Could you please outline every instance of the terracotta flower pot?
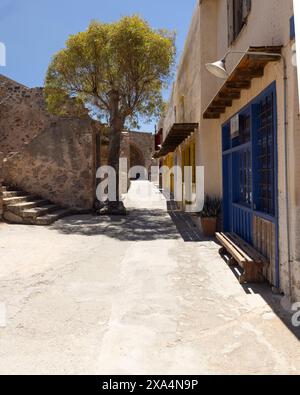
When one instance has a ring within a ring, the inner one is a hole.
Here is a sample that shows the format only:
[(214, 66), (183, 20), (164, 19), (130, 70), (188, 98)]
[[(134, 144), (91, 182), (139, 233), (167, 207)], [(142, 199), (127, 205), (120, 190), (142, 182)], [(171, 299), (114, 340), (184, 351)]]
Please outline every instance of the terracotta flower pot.
[(214, 237), (217, 229), (217, 218), (201, 218), (201, 221), (203, 233), (205, 237)]

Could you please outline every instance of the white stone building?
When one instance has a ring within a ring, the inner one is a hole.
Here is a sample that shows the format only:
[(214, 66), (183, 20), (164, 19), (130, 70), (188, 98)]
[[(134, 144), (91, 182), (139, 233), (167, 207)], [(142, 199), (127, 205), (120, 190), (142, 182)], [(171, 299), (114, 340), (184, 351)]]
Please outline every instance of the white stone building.
[[(295, 300), (300, 301), (300, 160), (297, 154), (300, 150), (300, 132), (297, 69), (294, 62), (295, 38), (293, 0), (198, 0), (184, 50), (179, 66), (167, 114), (160, 124), (163, 131), (162, 149), (156, 154), (169, 166), (176, 164), (205, 167), (205, 194), (223, 197), (223, 231), (236, 233), (269, 259), (270, 265), (264, 269), (264, 275), (270, 284)], [(210, 73), (205, 65), (224, 58), (226, 53), (227, 78), (220, 79)], [(163, 182), (170, 190), (174, 189), (174, 180)]]

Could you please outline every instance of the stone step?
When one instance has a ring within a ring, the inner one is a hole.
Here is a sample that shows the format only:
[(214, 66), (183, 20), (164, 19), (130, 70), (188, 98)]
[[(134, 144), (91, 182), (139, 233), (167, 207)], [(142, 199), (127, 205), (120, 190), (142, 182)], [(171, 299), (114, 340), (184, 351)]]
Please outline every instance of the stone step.
[(49, 204), (49, 202), (48, 200), (40, 199), (41, 200), (36, 200), (28, 201), (12, 204), (6, 206), (6, 209), (12, 212), (20, 215), (23, 216), (24, 209), (25, 210), (31, 209), (33, 208), (43, 206)]
[(3, 217), (4, 219), (10, 223), (17, 224), (24, 224), (24, 219), (20, 216), (8, 210), (4, 210)]
[(10, 198), (14, 197), (27, 196), (24, 192), (18, 191), (13, 191), (15, 190), (9, 191), (5, 190), (4, 192), (3, 190), (3, 198)]
[(72, 210), (70, 209), (63, 209), (63, 208), (53, 212), (36, 218), (35, 220), (35, 224), (38, 225), (50, 225), (57, 221), (58, 220), (72, 214)]
[(22, 212), (22, 216), (25, 218), (35, 218), (43, 216), (47, 214), (49, 214), (56, 210), (60, 209), (60, 206), (59, 206), (55, 204), (46, 204), (43, 206), (38, 206), (33, 208), (27, 209), (26, 209)]
[(72, 214), (75, 212), (70, 209), (64, 208), (47, 200), (35, 195), (31, 195), (17, 189), (17, 187), (11, 187), (4, 184), (1, 189), (3, 193), (3, 204), (4, 208), (3, 212), (3, 216), (6, 221), (16, 224), (39, 225), (50, 225), (61, 218)]
[[(12, 187), (5, 185), (2, 184), (1, 190), (3, 191), (1, 192), (12, 191), (20, 191), (18, 188), (14, 187)], [(26, 194), (25, 192), (24, 194)]]
[(39, 198), (37, 196), (33, 195), (24, 195), (24, 194), (21, 196), (13, 197), (3, 198), (3, 202), (4, 206), (8, 206), (31, 201), (35, 201)]

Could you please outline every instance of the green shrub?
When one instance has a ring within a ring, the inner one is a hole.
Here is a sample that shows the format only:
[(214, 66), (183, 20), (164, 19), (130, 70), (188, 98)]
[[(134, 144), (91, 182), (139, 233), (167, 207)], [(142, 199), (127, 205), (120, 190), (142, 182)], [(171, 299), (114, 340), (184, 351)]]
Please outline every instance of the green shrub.
[(213, 218), (218, 217), (219, 214), (221, 210), (222, 200), (216, 197), (212, 197), (207, 195), (205, 197), (204, 207), (203, 209), (199, 214), (199, 216), (202, 218)]

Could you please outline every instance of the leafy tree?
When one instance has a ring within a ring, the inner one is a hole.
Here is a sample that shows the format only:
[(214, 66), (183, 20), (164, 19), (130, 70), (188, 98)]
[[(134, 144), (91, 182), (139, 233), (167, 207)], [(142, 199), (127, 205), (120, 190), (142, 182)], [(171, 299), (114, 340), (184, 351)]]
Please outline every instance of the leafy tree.
[[(162, 89), (167, 85), (173, 69), (175, 54), (174, 33), (163, 30), (153, 30), (147, 22), (138, 16), (134, 15), (130, 17), (124, 17), (118, 22), (109, 24), (93, 21), (86, 31), (70, 36), (66, 43), (66, 47), (60, 51), (54, 56), (47, 73), (45, 87), (45, 94), (49, 110), (54, 113), (62, 115), (66, 113), (69, 106), (65, 104), (72, 98), (73, 110), (77, 108), (82, 112), (83, 106), (106, 118), (110, 128), (109, 139), (108, 165), (113, 167), (116, 172), (118, 181), (121, 134), (126, 125), (137, 126), (140, 118), (148, 119), (159, 116), (163, 104), (162, 97)], [(122, 203), (118, 202), (108, 202), (108, 211), (122, 207)], [(119, 196), (119, 185), (117, 180), (117, 196)]]

